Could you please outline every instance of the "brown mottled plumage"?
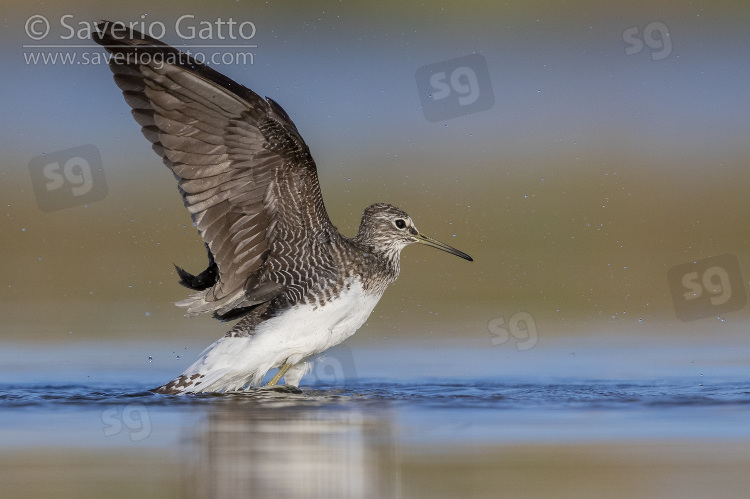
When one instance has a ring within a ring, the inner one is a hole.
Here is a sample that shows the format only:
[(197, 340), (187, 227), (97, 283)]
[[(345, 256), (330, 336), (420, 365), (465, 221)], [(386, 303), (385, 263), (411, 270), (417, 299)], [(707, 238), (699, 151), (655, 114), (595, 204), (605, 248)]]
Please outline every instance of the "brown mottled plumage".
[[(177, 305), (186, 307), (188, 316), (209, 312), (221, 319), (244, 317), (181, 376), (156, 390), (161, 393), (230, 390), (258, 384), (268, 369), (285, 365), (286, 381), (296, 385), (304, 373), (307, 359), (356, 331), (387, 287), (398, 276), (400, 250), (405, 246), (418, 241), (471, 260), (469, 256), (419, 233), (406, 212), (387, 204), (374, 204), (365, 210), (356, 238), (341, 236), (327, 216), (311, 152), (286, 112), (277, 104), (161, 42), (113, 23), (101, 22), (93, 39), (112, 54), (110, 69), (144, 135), (178, 180), (179, 190), (208, 251), (209, 268), (195, 276), (177, 267), (182, 284), (197, 292)], [(284, 350), (254, 337), (287, 334)], [(309, 320), (311, 340), (285, 330), (304, 327)], [(340, 297), (350, 308), (330, 307), (325, 314), (319, 311)], [(369, 306), (357, 311), (357, 299), (365, 299)], [(283, 328), (284, 332), (267, 332), (268, 327)]]

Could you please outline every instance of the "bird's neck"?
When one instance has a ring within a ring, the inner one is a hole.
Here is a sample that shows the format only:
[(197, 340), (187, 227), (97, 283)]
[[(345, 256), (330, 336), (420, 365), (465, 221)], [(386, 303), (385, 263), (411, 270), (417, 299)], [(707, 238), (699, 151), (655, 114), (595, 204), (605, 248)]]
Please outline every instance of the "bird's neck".
[(392, 277), (391, 282), (396, 280), (400, 272), (400, 256), (401, 248), (396, 249), (390, 249), (386, 251), (381, 253), (380, 256), (386, 263), (389, 273)]
[(377, 286), (384, 288), (389, 284), (397, 279), (400, 271), (400, 252), (401, 248), (380, 248), (365, 241), (358, 240), (358, 238), (354, 238), (354, 242), (364, 258), (364, 264), (362, 270), (363, 274), (367, 274), (372, 280), (372, 282), (378, 282)]
[(388, 284), (392, 283), (398, 278), (400, 270), (400, 249), (398, 250), (391, 250), (383, 252), (374, 253), (373, 256), (378, 259), (380, 265), (377, 265), (378, 269), (378, 276), (379, 287), (381, 287), (380, 292), (384, 291)]

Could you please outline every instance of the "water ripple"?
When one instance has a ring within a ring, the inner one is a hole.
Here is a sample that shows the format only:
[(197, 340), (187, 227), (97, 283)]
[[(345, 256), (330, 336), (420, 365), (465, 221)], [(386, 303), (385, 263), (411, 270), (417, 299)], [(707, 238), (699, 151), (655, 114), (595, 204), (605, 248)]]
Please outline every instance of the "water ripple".
[(139, 402), (153, 406), (221, 406), (225, 404), (250, 404), (273, 407), (300, 406), (334, 406), (342, 404), (410, 405), (419, 407), (447, 409), (552, 409), (556, 408), (579, 409), (615, 409), (659, 407), (702, 407), (750, 404), (750, 382), (732, 382), (703, 386), (677, 382), (631, 383), (615, 382), (513, 383), (479, 380), (461, 382), (436, 380), (402, 383), (371, 381), (364, 380), (356, 384), (344, 386), (286, 387), (265, 388), (226, 394), (205, 394), (174, 396), (157, 395), (148, 391), (149, 386), (97, 385), (93, 390), (91, 386), (71, 384), (0, 384), (0, 407), (22, 407), (39, 408), (99, 406), (103, 404)]

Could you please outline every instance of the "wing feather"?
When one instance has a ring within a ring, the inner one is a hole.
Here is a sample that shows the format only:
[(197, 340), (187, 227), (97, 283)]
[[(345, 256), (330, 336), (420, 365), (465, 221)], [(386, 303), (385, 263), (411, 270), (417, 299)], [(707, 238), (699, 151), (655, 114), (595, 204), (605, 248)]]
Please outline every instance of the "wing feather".
[[(187, 307), (188, 316), (209, 311), (219, 316), (282, 296), (287, 304), (297, 303), (316, 283), (316, 279), (327, 279), (329, 275), (314, 275), (306, 270), (312, 259), (322, 260), (325, 268), (332, 268), (330, 251), (318, 242), (339, 236), (331, 224), (323, 204), (315, 165), (308, 148), (289, 116), (274, 100), (262, 98), (252, 91), (163, 43), (131, 30), (103, 21), (93, 38), (115, 56), (110, 63), (114, 78), (144, 135), (176, 177), (185, 204), (218, 269), (216, 283), (177, 304)], [(325, 231), (327, 238), (315, 237)]]

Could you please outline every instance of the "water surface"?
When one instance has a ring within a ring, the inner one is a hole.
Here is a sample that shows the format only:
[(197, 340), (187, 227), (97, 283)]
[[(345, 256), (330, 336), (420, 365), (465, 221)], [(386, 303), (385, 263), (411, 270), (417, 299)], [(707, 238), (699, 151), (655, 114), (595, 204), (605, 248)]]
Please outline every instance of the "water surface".
[[(654, 342), (631, 345), (560, 340), (524, 353), (468, 343), (426, 347), (399, 343), (392, 348), (337, 348), (321, 361), (299, 388), (281, 387), (226, 394), (163, 396), (148, 391), (181, 371), (200, 352), (200, 345), (187, 345), (178, 352), (173, 345), (154, 344), (132, 345), (75, 344), (64, 348), (30, 348), (21, 344), (2, 352), (4, 382), (0, 383), (0, 458), (36, 470), (44, 478), (62, 465), (59, 460), (44, 465), (49, 456), (61, 454), (69, 464), (93, 455), (101, 456), (88, 466), (101, 468), (130, 456), (164, 471), (149, 478), (149, 470), (139, 475), (164, 496), (229, 496), (249, 489), (270, 495), (335, 497), (448, 496), (451, 484), (462, 482), (482, 467), (516, 472), (573, 466), (558, 492), (585, 475), (591, 467), (606, 464), (623, 476), (648, 473), (644, 463), (656, 463), (666, 471), (658, 476), (672, 492), (675, 482), (696, 479), (717, 467), (729, 474), (723, 482), (730, 494), (746, 485), (746, 473), (728, 471), (750, 462), (750, 370), (743, 359), (744, 343), (676, 345)], [(467, 496), (489, 496), (507, 484), (484, 475), (462, 489)], [(445, 472), (463, 472), (441, 485)], [(586, 495), (587, 485), (571, 494)], [(75, 477), (80, 465), (66, 474)]]

